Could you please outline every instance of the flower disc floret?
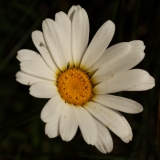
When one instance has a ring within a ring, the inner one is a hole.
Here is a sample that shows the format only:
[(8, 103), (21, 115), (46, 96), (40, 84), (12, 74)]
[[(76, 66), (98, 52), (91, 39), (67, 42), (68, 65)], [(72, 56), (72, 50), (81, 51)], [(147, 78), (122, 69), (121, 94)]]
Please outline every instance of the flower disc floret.
[(92, 87), (91, 83), (87, 74), (79, 69), (75, 68), (73, 68), (66, 70), (67, 71), (61, 73), (58, 78), (57, 82), (57, 86), (60, 94), (63, 99), (67, 102), (71, 104), (77, 105), (81, 105), (88, 101), (92, 96)]

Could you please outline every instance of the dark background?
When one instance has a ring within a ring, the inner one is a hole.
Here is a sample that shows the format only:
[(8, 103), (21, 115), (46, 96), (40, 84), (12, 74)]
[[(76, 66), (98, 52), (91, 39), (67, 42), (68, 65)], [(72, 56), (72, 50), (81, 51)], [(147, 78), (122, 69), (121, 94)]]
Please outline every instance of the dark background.
[[(158, 160), (160, 151), (160, 104), (159, 100), (160, 74), (160, 0), (94, 0), (90, 1), (68, 0), (8, 0), (0, 0), (0, 160), (29, 160), (72, 159), (117, 160)], [(146, 46), (145, 51), (146, 55), (144, 59), (136, 68), (141, 68), (148, 71), (155, 79), (156, 85), (152, 90), (137, 92), (123, 92), (117, 94), (137, 101), (144, 106), (144, 111), (136, 115), (124, 114), (131, 126), (134, 134), (133, 139), (129, 144), (123, 143), (118, 137), (111, 133), (114, 141), (114, 148), (111, 153), (105, 155), (99, 152), (95, 147), (87, 145), (84, 141), (79, 130), (73, 140), (69, 142), (62, 141), (60, 137), (49, 139), (44, 132), (44, 124), (40, 118), (40, 111), (48, 100), (46, 99), (37, 99), (29, 95), (29, 87), (16, 82), (15, 77), (16, 72), (19, 71), (19, 63), (16, 57), (18, 49), (27, 49), (36, 50), (31, 39), (31, 32), (35, 30), (42, 30), (41, 26), (42, 22), (45, 18), (54, 18), (55, 13), (61, 11), (68, 12), (70, 6), (80, 4), (88, 13), (90, 24), (90, 41), (100, 26), (106, 21), (110, 19), (116, 24), (116, 32), (110, 46), (119, 42), (135, 40), (136, 39), (143, 40)]]

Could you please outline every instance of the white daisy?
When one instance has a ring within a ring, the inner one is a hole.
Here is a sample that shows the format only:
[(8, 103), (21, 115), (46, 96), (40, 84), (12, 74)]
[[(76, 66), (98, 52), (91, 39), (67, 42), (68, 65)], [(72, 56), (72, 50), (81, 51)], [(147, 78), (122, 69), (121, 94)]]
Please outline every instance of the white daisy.
[(144, 57), (144, 51), (145, 47), (142, 41), (137, 40), (135, 41), (119, 43), (106, 49), (108, 46), (114, 34), (115, 26), (113, 22), (109, 20), (102, 25), (93, 38), (88, 46), (89, 34), (89, 23), (88, 16), (85, 10), (79, 6), (72, 6), (68, 13), (68, 15), (63, 12), (60, 12), (55, 15), (55, 21), (50, 19), (45, 19), (42, 24), (43, 32), (39, 31), (34, 31), (32, 34), (33, 41), (40, 54), (30, 50), (23, 49), (18, 52), (17, 58), (20, 62), (21, 70), (16, 75), (17, 81), (26, 85), (30, 85), (30, 94), (35, 97), (42, 98), (51, 98), (44, 107), (41, 113), (41, 119), (46, 123), (45, 132), (51, 139), (60, 135), (64, 141), (70, 141), (75, 135), (78, 127), (79, 127), (86, 143), (96, 146), (103, 153), (111, 152), (113, 148), (113, 142), (109, 130), (116, 134), (121, 140), (127, 143), (132, 140), (132, 130), (126, 119), (119, 113), (119, 111), (133, 114), (141, 112), (143, 108), (140, 104), (132, 100), (126, 98), (115, 96), (109, 94), (121, 91), (138, 91), (151, 89), (155, 85), (154, 78), (150, 76), (148, 72), (140, 69), (131, 69), (139, 63)]

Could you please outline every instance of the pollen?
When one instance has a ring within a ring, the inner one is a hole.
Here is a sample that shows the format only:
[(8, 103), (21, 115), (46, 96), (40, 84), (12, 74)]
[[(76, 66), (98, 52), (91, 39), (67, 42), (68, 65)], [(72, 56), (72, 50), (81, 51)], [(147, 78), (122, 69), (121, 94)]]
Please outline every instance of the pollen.
[(75, 68), (71, 68), (67, 70), (66, 71), (61, 73), (58, 78), (57, 83), (58, 90), (62, 98), (67, 102), (74, 105), (81, 105), (88, 101), (89, 101), (92, 96), (92, 87), (91, 83), (87, 74), (79, 69)]

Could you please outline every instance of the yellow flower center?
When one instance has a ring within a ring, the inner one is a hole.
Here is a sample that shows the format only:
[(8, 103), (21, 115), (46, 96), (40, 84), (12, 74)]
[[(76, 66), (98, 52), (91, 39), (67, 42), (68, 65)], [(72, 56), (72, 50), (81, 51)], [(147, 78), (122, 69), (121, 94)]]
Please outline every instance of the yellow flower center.
[(92, 86), (90, 81), (88, 75), (79, 69), (75, 68), (71, 68), (60, 74), (57, 81), (57, 86), (60, 94), (63, 99), (67, 102), (71, 104), (77, 105), (81, 105), (88, 101), (92, 96)]

